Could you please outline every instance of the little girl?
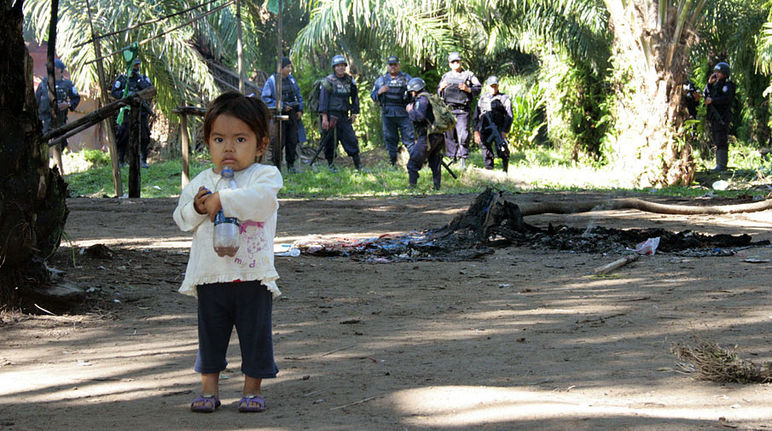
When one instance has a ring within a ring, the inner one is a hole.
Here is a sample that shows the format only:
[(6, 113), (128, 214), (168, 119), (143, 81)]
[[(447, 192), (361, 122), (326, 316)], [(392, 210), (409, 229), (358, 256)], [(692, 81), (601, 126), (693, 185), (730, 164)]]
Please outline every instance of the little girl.
[[(262, 101), (233, 92), (221, 95), (210, 104), (204, 120), (204, 135), (214, 166), (200, 173), (183, 190), (172, 218), (183, 231), (193, 231), (192, 245), (184, 280), (179, 292), (198, 297), (198, 325), (199, 347), (194, 369), (202, 375), (202, 392), (192, 401), (191, 410), (195, 412), (213, 412), (220, 404), (218, 388), (219, 374), (227, 367), (226, 354), (233, 326), (237, 329), (242, 358), (241, 369), (245, 377), (242, 397), (238, 406), (240, 412), (259, 412), (265, 410), (265, 401), (261, 394), (262, 378), (274, 378), (278, 371), (273, 355), (271, 322), (272, 298), (281, 294), (274, 281), (278, 278), (273, 259), (273, 243), (277, 219), (278, 200), (276, 195), (282, 186), (282, 178), (277, 168), (256, 163), (256, 158), (263, 153), (268, 144), (268, 109)], [(225, 217), (236, 217), (240, 222), (240, 246), (235, 256), (220, 257), (213, 249), (213, 219), (222, 208)], [(223, 168), (233, 169), (238, 188), (216, 191)]]

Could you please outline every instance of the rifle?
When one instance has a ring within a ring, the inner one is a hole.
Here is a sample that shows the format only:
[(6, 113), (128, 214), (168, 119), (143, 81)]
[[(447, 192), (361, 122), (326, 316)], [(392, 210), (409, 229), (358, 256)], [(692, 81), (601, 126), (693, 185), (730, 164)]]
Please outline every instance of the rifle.
[(335, 127), (337, 123), (337, 117), (331, 117), (330, 126), (327, 130), (323, 131), (321, 139), (318, 147), (314, 155), (309, 163), (309, 166), (312, 166), (317, 159), (328, 143), (330, 139), (334, 139), (334, 142), (337, 143), (337, 131)]
[(509, 153), (509, 145), (507, 141), (502, 137), (500, 132), (497, 126), (493, 120), (492, 111), (488, 111), (484, 113), (485, 120), (486, 118), (488, 125), (484, 128), (490, 132), (486, 143), (490, 143), (491, 141), (495, 141), (496, 147), (497, 152), (499, 157), (503, 157)]
[(458, 179), (457, 176), (451, 169), (447, 162), (446, 163), (444, 159), (441, 159), (441, 164), (454, 179)]

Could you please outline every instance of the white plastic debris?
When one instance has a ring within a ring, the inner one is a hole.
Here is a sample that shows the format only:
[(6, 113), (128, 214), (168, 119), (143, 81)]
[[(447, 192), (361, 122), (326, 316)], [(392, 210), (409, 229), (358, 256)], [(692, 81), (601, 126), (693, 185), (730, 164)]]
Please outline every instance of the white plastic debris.
[(656, 237), (654, 238), (650, 238), (645, 241), (638, 244), (634, 250), (638, 253), (642, 255), (653, 255), (655, 254), (660, 242), (660, 237)]
[(729, 186), (729, 182), (724, 180), (718, 180), (713, 183), (712, 185), (712, 189), (721, 191), (726, 190)]

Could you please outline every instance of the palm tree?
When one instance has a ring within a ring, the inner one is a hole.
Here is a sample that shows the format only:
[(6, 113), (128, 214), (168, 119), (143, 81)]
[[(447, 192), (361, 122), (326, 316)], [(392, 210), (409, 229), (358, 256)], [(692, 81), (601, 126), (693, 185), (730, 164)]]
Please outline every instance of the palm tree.
[(421, 64), (439, 53), (447, 53), (457, 47), (447, 21), (449, 1), (435, 0), (309, 0), (308, 5), (311, 9), (309, 22), (300, 32), (294, 42), (294, 50), (299, 54), (328, 58), (343, 51), (350, 56), (354, 67), (361, 69), (369, 75), (382, 68), (383, 60), (387, 55), (401, 54)]
[[(167, 19), (158, 19), (190, 8), (198, 2), (190, 1), (166, 0), (155, 2), (151, 5), (133, 0), (61, 0), (60, 5), (57, 44), (56, 51), (69, 67), (73, 81), (80, 88), (90, 88), (97, 80), (96, 58), (89, 24), (92, 20), (96, 34), (106, 34), (115, 30), (133, 27), (140, 23), (157, 20), (149, 24), (113, 34), (101, 39), (103, 54), (114, 53), (105, 57), (104, 62), (108, 83), (126, 69), (119, 51), (133, 42), (144, 41), (178, 26), (183, 26), (162, 36), (142, 44), (140, 52), (143, 73), (148, 75), (158, 90), (156, 104), (167, 117), (174, 108), (182, 104), (194, 103), (217, 94), (218, 89), (206, 63), (194, 45), (189, 42), (197, 32), (210, 33), (211, 26), (209, 20), (199, 20), (193, 25), (182, 25), (211, 6), (184, 13)], [(48, 16), (46, 12), (50, 6), (50, 0), (30, 0), (25, 3), (24, 10), (28, 17), (26, 24), (37, 40), (42, 41), (47, 38)]]
[(634, 183), (645, 186), (650, 185), (689, 184), (694, 176), (694, 164), (691, 145), (683, 139), (683, 124), (687, 117), (681, 105), (683, 86), (689, 66), (688, 50), (695, 42), (694, 31), (703, 15), (707, 0), (605, 0), (614, 34), (615, 74), (620, 84), (617, 89), (616, 120), (617, 135), (612, 143), (620, 172), (630, 172)]
[(21, 31), (23, 18), (21, 1), (0, 0), (0, 37), (4, 38), (0, 46), (0, 124), (14, 126), (5, 128), (0, 135), (0, 190), (0, 296), (0, 308), (17, 305), (18, 295), (29, 287), (44, 284), (49, 280), (43, 259), (55, 251), (59, 244), (67, 214), (65, 203), (66, 186), (58, 172), (48, 168), (48, 150), (46, 144), (41, 142), (41, 126), (37, 118), (37, 109), (33, 93), (32, 64), (26, 49)]

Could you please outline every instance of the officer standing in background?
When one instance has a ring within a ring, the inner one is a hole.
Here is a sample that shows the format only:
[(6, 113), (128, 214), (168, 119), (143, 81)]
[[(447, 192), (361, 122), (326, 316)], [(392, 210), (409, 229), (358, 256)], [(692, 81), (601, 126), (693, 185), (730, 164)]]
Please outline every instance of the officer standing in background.
[(377, 78), (371, 93), (372, 100), (379, 103), (382, 108), (382, 128), (384, 138), (389, 155), (391, 165), (396, 166), (398, 141), (400, 133), (404, 145), (407, 149), (414, 140), (414, 133), (412, 125), (405, 108), (407, 104), (407, 83), (413, 78), (408, 74), (400, 71), (400, 65), (398, 57), (390, 55), (387, 59), (387, 73)]
[(323, 134), (334, 133), (332, 139), (328, 139), (325, 149), (325, 156), (331, 171), (336, 171), (333, 161), (338, 140), (348, 155), (352, 158), (356, 170), (361, 170), (361, 164), (358, 141), (352, 125), (360, 111), (358, 92), (356, 84), (352, 76), (347, 73), (347, 63), (343, 55), (334, 55), (331, 64), (334, 72), (326, 77), (321, 88), (319, 98), (319, 109), (322, 119), (321, 125)]
[(446, 145), (446, 155), (455, 161), (460, 159), (460, 169), (466, 169), (466, 160), (469, 155), (469, 116), (473, 99), (480, 94), (482, 87), (481, 83), (472, 72), (463, 69), (459, 52), (452, 52), (449, 56), (449, 66), (451, 70), (444, 74), (438, 86), (438, 94), (451, 108), (456, 120), (456, 128), (445, 133)]
[[(55, 59), (54, 64), (55, 84), (56, 106), (56, 110), (58, 118), (58, 126), (60, 127), (66, 124), (68, 111), (74, 111), (81, 99), (76, 88), (70, 79), (65, 79), (63, 75), (66, 68), (65, 64), (59, 59)], [(38, 87), (35, 94), (38, 105), (38, 116), (42, 123), (44, 134), (52, 130), (52, 121), (48, 82), (48, 77), (44, 77)], [(58, 141), (62, 149), (67, 147), (68, 144), (66, 139)]]
[(444, 137), (441, 133), (428, 134), (429, 128), (435, 120), (432, 106), (429, 100), (428, 94), (425, 90), (426, 83), (420, 78), (413, 78), (408, 82), (407, 89), (415, 99), (405, 107), (415, 129), (416, 139), (408, 148), (410, 156), (407, 166), (410, 188), (416, 187), (420, 169), (427, 160), (432, 173), (434, 189), (438, 190), (441, 185), (441, 166)]
[[(138, 57), (134, 62), (130, 76), (127, 78), (125, 74), (121, 74), (113, 84), (111, 94), (114, 99), (122, 99), (124, 90), (128, 84), (129, 91), (127, 96), (131, 96), (140, 91), (153, 86), (148, 77), (140, 73), (140, 66), (141, 62)], [(148, 168), (147, 159), (150, 140), (149, 117), (152, 111), (148, 102), (144, 100), (141, 105), (140, 124), (140, 145), (141, 167)], [(124, 115), (123, 123), (119, 125), (117, 132), (117, 143), (119, 159), (121, 166), (123, 165), (125, 153), (128, 145), (129, 137), (129, 129), (130, 123), (128, 116)]]
[[(290, 118), (279, 123), (281, 127), (282, 146), (285, 150), (286, 163), (288, 172), (297, 173), (294, 164), (297, 157), (297, 143), (306, 141), (305, 130), (302, 122), (303, 106), (303, 100), (300, 89), (292, 73), (292, 63), (288, 57), (282, 57), (282, 76), (281, 86), (282, 98), (282, 113)], [(272, 74), (267, 80), (263, 88), (261, 96), (263, 101), (269, 108), (276, 109), (277, 104), (276, 91), (276, 74)]]
[(716, 165), (713, 171), (720, 172), (727, 169), (728, 157), (728, 135), (732, 118), (731, 107), (734, 100), (735, 90), (735, 84), (729, 80), (730, 72), (730, 66), (725, 62), (720, 62), (715, 65), (713, 74), (709, 78), (704, 93), (707, 110), (707, 116), (710, 121), (712, 140), (716, 148)]
[(483, 93), (479, 100), (473, 116), (474, 141), (480, 145), (485, 169), (493, 169), (494, 163), (494, 147), (497, 156), (501, 158), (504, 172), (508, 172), (509, 150), (506, 138), (513, 121), (511, 102), (509, 96), (498, 91), (499, 84), (497, 76), (490, 76), (486, 81), (487, 91)]

